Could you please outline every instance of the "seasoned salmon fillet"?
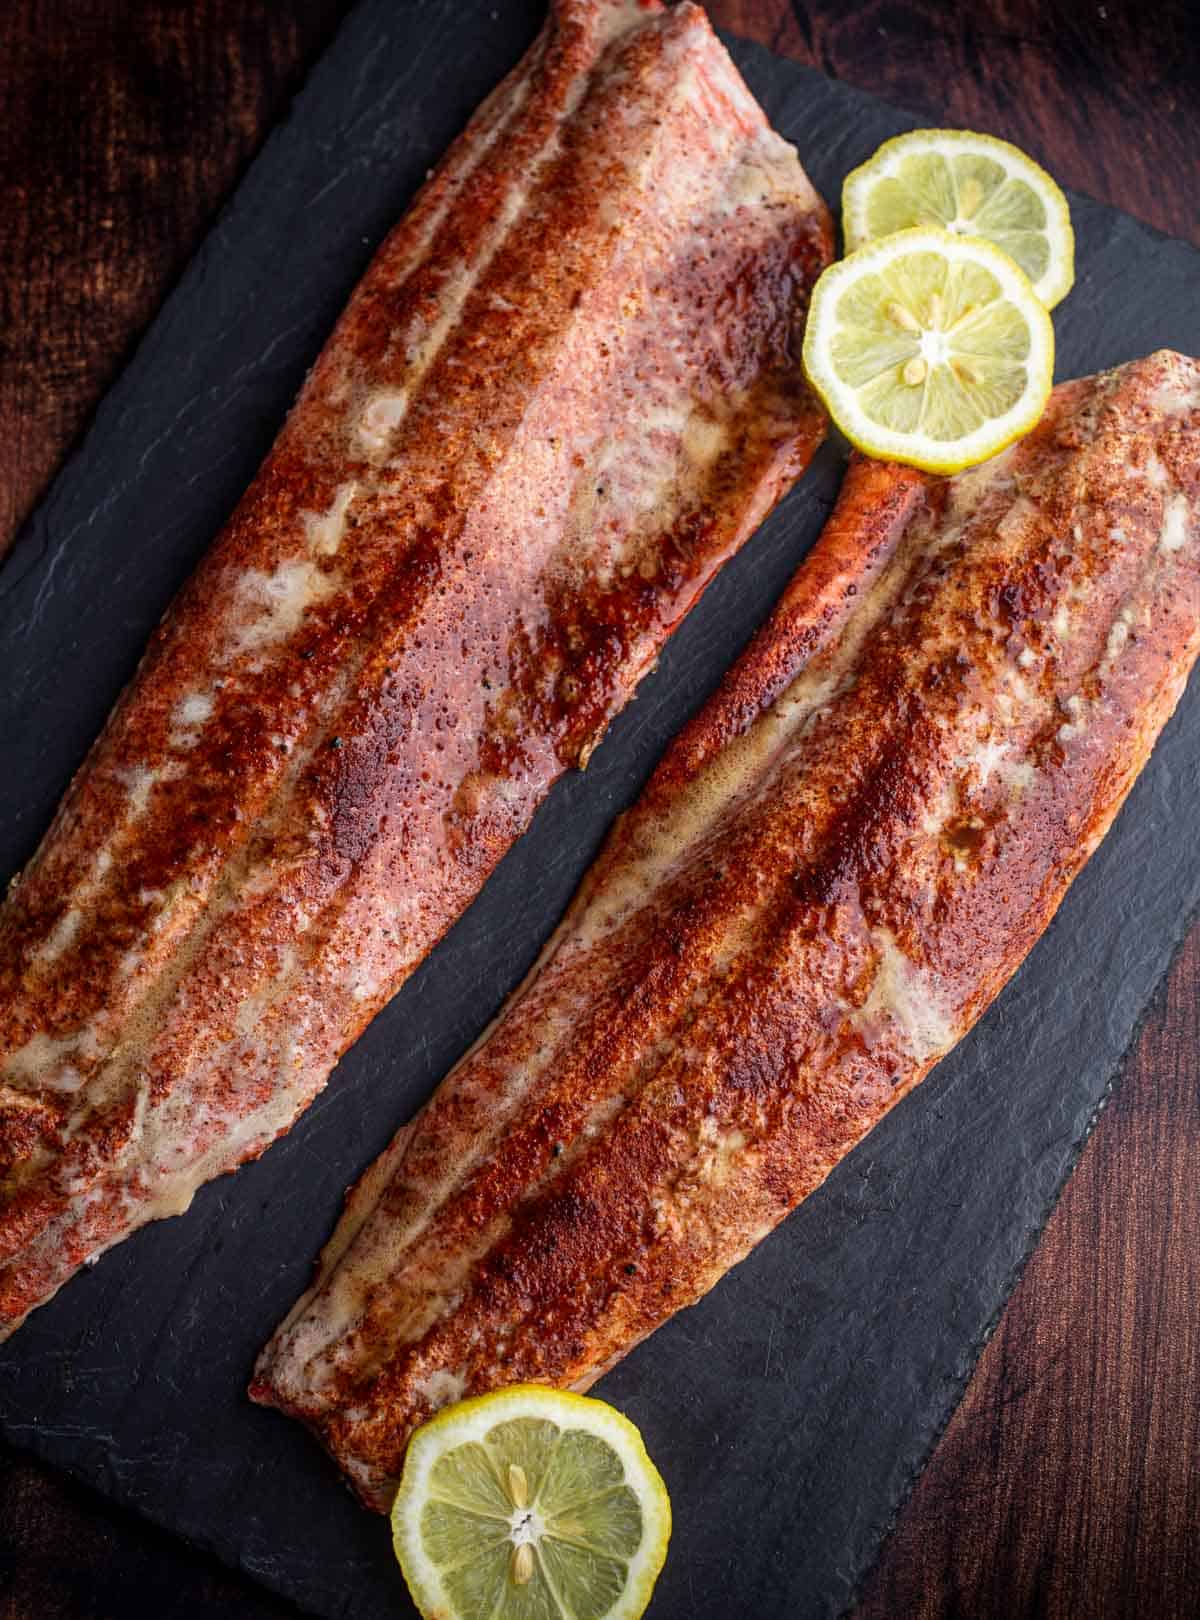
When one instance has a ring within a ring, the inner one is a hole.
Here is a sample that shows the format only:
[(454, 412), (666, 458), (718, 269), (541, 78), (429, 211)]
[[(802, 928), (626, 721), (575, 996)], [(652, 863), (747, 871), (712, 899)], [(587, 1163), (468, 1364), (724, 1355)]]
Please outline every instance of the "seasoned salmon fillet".
[(316, 1096), (339, 1057), (466, 907), (565, 768), (582, 763), (705, 586), (805, 467), (825, 428), (796, 363), (810, 284), (831, 255), (830, 220), (789, 145), (772, 132), (698, 7), (637, 0), (559, 0), (541, 37), (455, 144), (366, 272), (252, 488), (164, 620), (39, 849), (0, 911), (0, 1337), (94, 1256), (152, 1218), (185, 1210), (199, 1184), (262, 1152)]
[(308, 1423), (371, 1507), (389, 1506), (410, 1432), (444, 1402), (524, 1379), (583, 1389), (678, 1309), (697, 1300), (793, 1209), (972, 1026), (1021, 963), (1112, 822), (1181, 694), (1200, 645), (1200, 364), (1162, 352), (1107, 374), (1058, 387), (1037, 430), (994, 460), (951, 478), (855, 459), (827, 527), (758, 637), (664, 757), (635, 807), (619, 821), (541, 959), (494, 1024), (356, 1186), (309, 1288), (262, 1353), (251, 1393)]

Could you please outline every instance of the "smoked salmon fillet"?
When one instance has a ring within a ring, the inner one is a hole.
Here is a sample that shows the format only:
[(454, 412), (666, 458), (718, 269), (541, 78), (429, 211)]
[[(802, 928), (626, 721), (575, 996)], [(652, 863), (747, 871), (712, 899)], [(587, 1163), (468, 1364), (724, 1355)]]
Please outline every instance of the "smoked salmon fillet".
[(951, 478), (855, 459), (826, 529), (757, 638), (665, 755), (636, 806), (619, 821), (536, 967), (486, 1034), (355, 1187), (311, 1285), (261, 1355), (251, 1394), (309, 1423), (370, 1507), (388, 1508), (411, 1430), (445, 1402), (525, 1379), (583, 1389), (678, 1309), (695, 1301), (785, 1217), (972, 1026), (1027, 955), (1117, 813), (1180, 696), (1200, 644), (1200, 364), (1162, 352), (1099, 377), (1061, 385), (1033, 434), (989, 463)]
[(804, 468), (825, 428), (797, 363), (809, 288), (831, 255), (830, 221), (791, 148), (770, 129), (699, 8), (645, 0), (558, 0), (539, 40), (456, 142), (369, 267), (248, 494), (168, 615), (0, 916), (0, 1337), (89, 1260), (151, 1218), (185, 1210), (199, 1184), (262, 1152), (315, 1097), (341, 1055), (468, 904), (564, 770), (585, 759), (704, 587)]

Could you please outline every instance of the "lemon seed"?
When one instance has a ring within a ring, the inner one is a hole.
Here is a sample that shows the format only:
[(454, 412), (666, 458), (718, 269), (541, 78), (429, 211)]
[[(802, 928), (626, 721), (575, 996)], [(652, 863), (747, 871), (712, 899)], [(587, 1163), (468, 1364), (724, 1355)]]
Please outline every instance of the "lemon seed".
[(890, 319), (904, 330), (915, 333), (921, 330), (920, 324), (916, 318), (911, 312), (897, 301), (893, 301), (887, 305), (886, 312)]
[(925, 360), (918, 355), (911, 358), (904, 366), (901, 373), (903, 381), (910, 386), (915, 386), (924, 382), (927, 374), (927, 366)]
[(519, 1464), (513, 1463), (508, 1466), (508, 1484), (510, 1496), (516, 1508), (523, 1509), (528, 1505), (528, 1483), (525, 1471)]
[(951, 366), (955, 374), (964, 385), (973, 385), (979, 380), (976, 372), (970, 365), (961, 359), (955, 357), (951, 362)]
[(527, 1542), (514, 1548), (510, 1566), (510, 1573), (513, 1583), (517, 1585), (527, 1584), (533, 1574), (534, 1558), (532, 1546)]

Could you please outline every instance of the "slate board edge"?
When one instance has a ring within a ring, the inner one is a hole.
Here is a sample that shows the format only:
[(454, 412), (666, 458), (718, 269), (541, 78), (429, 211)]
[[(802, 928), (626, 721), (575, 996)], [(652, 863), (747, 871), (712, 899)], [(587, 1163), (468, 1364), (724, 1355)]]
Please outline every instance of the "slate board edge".
[[(17, 579), (42, 565), (51, 548), (49, 529), (39, 533), (49, 517), (60, 481), (66, 481), (77, 464), (88, 459), (93, 434), (121, 404), (131, 378), (154, 352), (189, 297), (192, 284), (216, 251), (226, 222), (253, 190), (258, 163), (282, 137), (308, 86), (307, 80), (283, 117), (261, 147), (142, 338), (132, 347), (122, 370), (106, 392), (84, 433), (62, 464), (48, 492), (23, 527), (17, 541), (0, 567), (0, 595), (4, 595), (20, 562), (26, 562)], [(962, 1356), (961, 1375), (950, 1390), (944, 1418), (894, 1509), (893, 1523), (956, 1408), (980, 1354), (991, 1335), (1055, 1205), (1089, 1138), (1137, 1041), (1194, 918), (1189, 915), (1171, 945), (1166, 963), (1134, 1024), (1125, 1052), (1113, 1070), (1081, 1137), (1073, 1144), (1064, 1172), (1039, 1218), (1030, 1225), (1022, 1255), (1012, 1268), (998, 1309), (979, 1339)], [(293, 1592), (243, 1561), (221, 1552), (216, 1542), (200, 1532), (183, 1538), (215, 1554), (221, 1562), (280, 1593), (299, 1608)], [(100, 1492), (108, 1500), (116, 1500), (122, 1511), (131, 1511), (179, 1536), (181, 1532), (165, 1518), (114, 1493)], [(55, 1466), (95, 1491), (94, 1475), (56, 1459)], [(839, 89), (871, 106), (888, 105), (876, 97), (839, 81)], [(349, 15), (325, 54), (352, 29), (367, 8), (362, 6)], [(774, 55), (756, 43), (737, 41), (739, 53), (769, 58)], [(1135, 221), (1139, 230), (1164, 241), (1175, 240), (1141, 221)], [(825, 78), (817, 70), (791, 64), (798, 77)], [(902, 109), (890, 109), (915, 123), (918, 117)], [(24, 1437), (14, 1443), (37, 1451)], [(60, 537), (55, 551), (70, 542)], [(304, 1607), (305, 1614), (322, 1612)]]

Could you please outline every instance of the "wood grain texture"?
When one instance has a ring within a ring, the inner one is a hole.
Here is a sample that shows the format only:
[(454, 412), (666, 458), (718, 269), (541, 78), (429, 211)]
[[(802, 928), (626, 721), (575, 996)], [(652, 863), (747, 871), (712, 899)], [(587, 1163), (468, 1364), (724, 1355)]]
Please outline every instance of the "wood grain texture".
[(854, 1620), (925, 1620), (1140, 1616), (1144, 1620), (1191, 1620), (1200, 1600), (1200, 1246), (1196, 1243), (1200, 1152), (1200, 931), (1194, 931), (1156, 1002), (1113, 1100), (1103, 1115), (950, 1424), (903, 1512), (862, 1595)]
[(710, 13), (723, 25), (925, 117), (931, 123), (982, 129), (1014, 141), (1052, 170), (1059, 182), (1108, 202), (1171, 234), (1195, 240), (1200, 229), (1197, 84), (1200, 79), (1200, 29), (1192, 0), (1171, 0), (1153, 9), (1153, 24), (1140, 0), (893, 0), (840, 4), (835, 0), (710, 0)]
[(133, 1620), (133, 1616), (153, 1616), (155, 1620), (211, 1620), (215, 1616), (235, 1616), (242, 1620), (290, 1620), (298, 1611), (179, 1540), (108, 1504), (104, 1499), (6, 1448), (0, 1454), (0, 1615), (5, 1620)]
[(212, 0), (189, 6), (158, 0), (15, 0), (5, 7), (0, 49), (0, 391), (0, 553), (5, 548), (208, 227), (215, 212), (332, 32), (345, 6), (340, 0)]
[[(1200, 1374), (1197, 1145), (1200, 1140), (1200, 932), (1194, 933), (1148, 1023), (1127, 1073), (1068, 1187), (956, 1414), (883, 1551), (854, 1619), (1195, 1615), (1200, 1578), (1200, 1446), (1195, 1413)], [(0, 67), (0, 551), (37, 497), (346, 7), (339, 0), (7, 0)], [(976, 0), (970, 7), (934, 0), (710, 0), (716, 22), (937, 121), (989, 129), (1020, 142), (1064, 180), (1175, 234), (1200, 242), (1200, 34), (1190, 0), (1165, 0), (1149, 25), (1144, 0)], [(215, 1613), (274, 1620), (292, 1609), (16, 1453), (0, 1451), (0, 1620), (98, 1620), (147, 1613), (171, 1620)]]

